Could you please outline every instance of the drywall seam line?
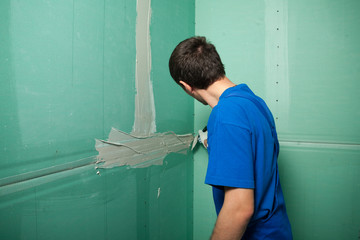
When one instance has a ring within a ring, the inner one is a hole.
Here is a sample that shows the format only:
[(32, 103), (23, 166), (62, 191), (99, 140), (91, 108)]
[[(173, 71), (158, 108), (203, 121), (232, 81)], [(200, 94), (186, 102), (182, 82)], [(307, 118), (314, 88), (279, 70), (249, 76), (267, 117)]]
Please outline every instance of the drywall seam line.
[(288, 73), (288, 11), (287, 0), (265, 0), (265, 56), (266, 96), (270, 107), (274, 115), (276, 122), (281, 123), (281, 128), (286, 128), (288, 123), (288, 115), (290, 104), (289, 71)]
[(341, 143), (321, 142), (300, 141), (282, 141), (280, 140), (279, 142), (281, 146), (300, 147), (324, 148), (339, 149), (359, 150), (360, 150), (360, 144)]
[(135, 102), (135, 118), (132, 133), (138, 136), (149, 136), (156, 132), (155, 115), (155, 107), (152, 82), (150, 78), (151, 74), (151, 57), (150, 34), (151, 6), (151, 0), (137, 0), (137, 11), (136, 34), (136, 62), (135, 83), (136, 87)]
[(72, 38), (72, 47), (71, 64), (72, 64), (71, 69), (71, 87), (75, 86), (74, 85), (74, 46), (75, 30), (75, 0), (73, 0), (72, 7)]
[[(40, 176), (23, 181), (8, 185), (4, 186), (0, 188), (0, 197), (11, 194), (15, 192), (18, 192), (41, 185), (71, 176), (75, 175), (79, 175), (84, 174), (85, 170), (89, 171), (94, 168), (92, 167), (93, 163), (88, 165), (80, 166), (73, 169), (66, 170), (58, 172), (50, 173), (46, 175)], [(0, 205), (4, 204), (0, 200)], [(14, 204), (12, 200), (10, 204)], [(1, 205), (0, 208), (2, 207)]]
[(24, 182), (53, 174), (67, 171), (72, 170), (86, 166), (95, 164), (96, 160), (96, 156), (92, 156), (87, 158), (82, 159), (72, 162), (60, 165), (53, 166), (51, 167), (38, 170), (21, 174), (0, 179), (0, 188), (6, 186), (19, 183)]

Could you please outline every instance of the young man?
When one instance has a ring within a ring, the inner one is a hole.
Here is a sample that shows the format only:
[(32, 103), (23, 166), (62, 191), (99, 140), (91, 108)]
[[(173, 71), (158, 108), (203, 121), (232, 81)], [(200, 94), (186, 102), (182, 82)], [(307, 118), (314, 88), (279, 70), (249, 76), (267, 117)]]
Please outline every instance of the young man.
[(283, 195), (280, 184), (277, 163), (279, 147), (273, 116), (263, 100), (255, 95), (245, 84), (236, 85), (226, 77), (224, 67), (214, 45), (208, 43), (204, 37), (194, 37), (182, 41), (174, 50), (169, 61), (169, 67), (171, 76), (188, 94), (202, 103), (211, 107), (212, 111), (207, 124), (208, 134), (208, 146), (209, 160), (205, 183), (212, 186), (214, 202), (218, 216), (211, 239), (264, 239), (285, 240), (292, 239), (291, 229), (286, 210)]

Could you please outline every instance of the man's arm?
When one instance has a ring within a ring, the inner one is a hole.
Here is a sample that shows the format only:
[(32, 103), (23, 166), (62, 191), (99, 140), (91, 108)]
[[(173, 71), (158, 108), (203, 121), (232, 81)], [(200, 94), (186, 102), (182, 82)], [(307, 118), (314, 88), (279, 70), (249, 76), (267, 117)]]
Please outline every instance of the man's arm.
[(254, 189), (234, 188), (224, 187), (225, 193), (224, 203), (220, 212), (217, 219), (212, 235), (211, 240), (240, 240), (245, 232), (247, 225), (251, 218), (253, 214), (254, 208)]

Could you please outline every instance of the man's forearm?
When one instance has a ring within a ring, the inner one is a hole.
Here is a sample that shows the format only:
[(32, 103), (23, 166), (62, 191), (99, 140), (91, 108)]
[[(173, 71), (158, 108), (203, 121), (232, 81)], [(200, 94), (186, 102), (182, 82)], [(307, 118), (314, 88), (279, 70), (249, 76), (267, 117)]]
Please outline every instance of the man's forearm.
[(254, 194), (253, 189), (249, 189), (235, 188), (224, 187), (225, 194), (224, 201), (223, 205), (218, 216), (212, 235), (211, 240), (240, 240), (242, 237), (253, 214), (254, 210)]
[(223, 208), (220, 212), (213, 231), (211, 238), (211, 240), (240, 240), (242, 237), (246, 229), (248, 223), (252, 215), (248, 216), (250, 215), (246, 213), (235, 213)]

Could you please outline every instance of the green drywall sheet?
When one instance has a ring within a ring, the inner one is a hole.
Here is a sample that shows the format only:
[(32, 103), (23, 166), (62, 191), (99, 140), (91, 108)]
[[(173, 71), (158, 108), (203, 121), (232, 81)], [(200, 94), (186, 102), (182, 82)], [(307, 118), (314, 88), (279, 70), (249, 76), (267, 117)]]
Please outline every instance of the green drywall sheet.
[(192, 210), (189, 206), (192, 200), (192, 193), (189, 189), (192, 177), (191, 171), (184, 171), (191, 168), (192, 163), (186, 155), (171, 154), (164, 161), (164, 165), (130, 169), (126, 167), (120, 167), (101, 171), (101, 176), (96, 175), (93, 165), (53, 174), (21, 183), (6, 186), (1, 188), (0, 217), (0, 239), (192, 239)]
[[(358, 29), (360, 18), (357, 12), (360, 8), (360, 2), (354, 0), (342, 1), (295, 1), (240, 1), (227, 0), (221, 2), (196, 0), (196, 35), (206, 35), (217, 47), (223, 60), (228, 77), (236, 83), (246, 82), (250, 87), (266, 100), (276, 118), (278, 125), (278, 130), (283, 140), (315, 141), (351, 143), (360, 143), (360, 125), (358, 120), (360, 116), (358, 105), (360, 98), (358, 92), (360, 85), (358, 78), (360, 66), (359, 56), (360, 48), (360, 33)], [(217, 12), (227, 12), (221, 16)]]
[[(96, 174), (94, 163), (96, 159), (95, 138), (106, 139), (111, 126), (130, 133), (134, 122), (136, 41), (136, 1), (129, 0), (121, 1), (110, 0), (20, 1), (5, 0), (0, 2), (0, 83), (0, 115), (0, 158), (0, 239), (192, 239), (192, 226), (193, 166), (192, 155), (170, 154), (164, 159), (164, 165), (135, 169), (124, 167), (100, 170), (100, 175)], [(193, 132), (193, 102), (174, 84), (169, 75), (167, 63), (169, 55), (177, 42), (194, 34), (194, 1), (160, 1), (152, 0), (151, 5), (152, 12), (150, 29), (152, 60), (151, 80), (153, 81), (156, 112), (157, 131), (173, 131), (180, 134)]]
[[(104, 139), (112, 126), (130, 132), (134, 119), (135, 67), (135, 33), (136, 5), (129, 0), (121, 3), (98, 1), (77, 1), (46, 2), (36, 1), (1, 1), (2, 18), (1, 36), (6, 44), (1, 47), (2, 55), (1, 74), (6, 76), (1, 78), (2, 86), (1, 91), (1, 142), (2, 170), (0, 177), (12, 176), (84, 158), (95, 155), (94, 138)], [(124, 15), (119, 14), (124, 9), (128, 9)], [(120, 25), (110, 25), (117, 21)]]
[(157, 132), (173, 131), (177, 133), (186, 133), (193, 132), (193, 122), (194, 102), (173, 80), (170, 75), (168, 68), (168, 63), (170, 55), (177, 44), (184, 39), (193, 36), (195, 31), (195, 4), (194, 0), (174, 0), (170, 1), (162, 0), (152, 0), (151, 38), (152, 48), (157, 50), (152, 50), (152, 73), (151, 77), (153, 82), (156, 111)]
[(360, 217), (360, 173), (360, 147), (352, 147), (316, 146), (309, 144), (305, 146), (301, 146), (292, 145), (288, 146), (283, 144), (279, 160), (279, 167), (281, 182), (294, 235), (294, 239), (358, 239), (359, 235)]
[[(360, 14), (360, 2), (355, 0), (341, 1), (287, 1), (283, 0), (247, 1), (226, 0), (222, 1), (196, 0), (195, 29), (196, 35), (204, 35), (215, 44), (223, 60), (228, 77), (236, 83), (246, 83), (267, 102), (275, 117), (281, 145), (279, 164), (280, 175), (289, 215), (295, 239), (355, 239), (359, 238), (360, 214), (359, 208), (360, 190), (359, 180), (360, 170), (360, 112), (359, 108), (360, 70)], [(211, 188), (204, 184), (207, 162), (207, 152), (199, 148), (194, 157), (194, 239), (205, 239), (210, 236), (216, 217), (212, 200)], [(202, 129), (206, 124), (211, 109), (195, 102), (195, 130)]]

